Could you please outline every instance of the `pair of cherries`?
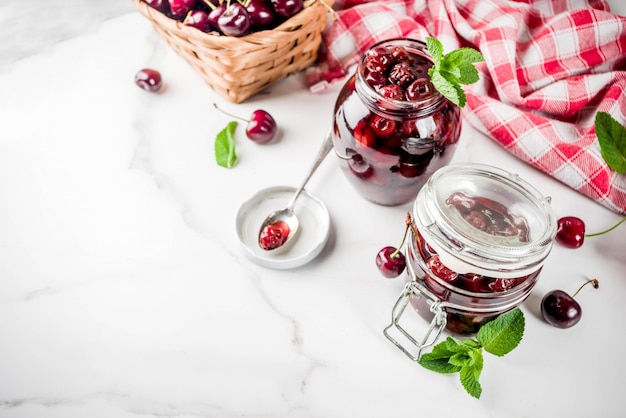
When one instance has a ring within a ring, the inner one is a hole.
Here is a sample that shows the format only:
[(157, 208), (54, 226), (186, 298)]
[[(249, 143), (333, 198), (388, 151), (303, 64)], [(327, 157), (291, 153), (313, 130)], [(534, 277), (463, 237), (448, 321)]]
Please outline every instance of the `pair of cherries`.
[[(569, 328), (575, 325), (580, 321), (582, 314), (582, 308), (575, 298), (581, 289), (588, 284), (592, 284), (595, 288), (599, 288), (599, 281), (595, 278), (587, 281), (571, 296), (563, 290), (553, 290), (544, 296), (541, 303), (541, 310), (544, 320), (555, 327), (562, 328)], [(557, 223), (557, 233), (555, 239), (558, 243), (568, 248), (578, 248), (582, 246), (586, 237), (598, 236), (611, 231), (626, 221), (626, 217), (607, 230), (592, 234), (586, 234), (584, 221), (578, 217), (568, 216), (559, 219)], [(399, 248), (387, 246), (380, 250), (376, 256), (376, 265), (384, 277), (391, 278), (398, 277), (406, 268), (406, 258), (400, 250), (404, 244), (408, 230), (411, 225), (409, 216), (406, 221), (407, 225), (402, 243)]]
[[(559, 328), (570, 328), (579, 322), (582, 315), (582, 309), (580, 305), (574, 298), (585, 284), (593, 283), (594, 288), (598, 288), (599, 284), (596, 278), (586, 281), (572, 296), (561, 290), (554, 290), (546, 294), (543, 298), (541, 304), (541, 309), (542, 315), (547, 322)], [(575, 249), (582, 246), (586, 237), (590, 237), (602, 235), (611, 231), (616, 228), (626, 220), (626, 217), (607, 230), (597, 233), (587, 234), (585, 222), (580, 218), (572, 216), (568, 216), (559, 219), (557, 223), (557, 233), (555, 239), (558, 243), (565, 247)]]
[[(277, 130), (277, 125), (274, 118), (267, 111), (259, 109), (253, 111), (249, 119), (245, 119), (231, 114), (224, 111), (214, 104), (215, 108), (228, 115), (237, 119), (247, 122), (246, 131), (246, 136), (251, 140), (257, 143), (262, 144), (269, 142), (276, 136)], [(162, 91), (163, 87), (162, 77), (159, 71), (149, 68), (145, 68), (138, 71), (135, 76), (135, 82), (137, 86), (149, 92), (158, 93)]]

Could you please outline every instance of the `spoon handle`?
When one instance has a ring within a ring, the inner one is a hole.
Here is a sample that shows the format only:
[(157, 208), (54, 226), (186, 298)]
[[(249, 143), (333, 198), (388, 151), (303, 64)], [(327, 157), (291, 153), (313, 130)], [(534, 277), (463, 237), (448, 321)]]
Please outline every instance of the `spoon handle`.
[(312, 175), (322, 162), (328, 154), (333, 147), (332, 138), (332, 131), (329, 130), (319, 150), (315, 160), (305, 178), (299, 188), (298, 188), (289, 202), (287, 206), (288, 209), (292, 210), (295, 203), (297, 199), (305, 187)]

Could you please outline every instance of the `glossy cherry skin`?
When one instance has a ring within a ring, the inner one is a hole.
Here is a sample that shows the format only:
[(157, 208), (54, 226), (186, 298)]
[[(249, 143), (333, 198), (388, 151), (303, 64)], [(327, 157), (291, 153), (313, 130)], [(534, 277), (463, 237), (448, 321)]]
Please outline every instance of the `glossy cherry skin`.
[(211, 27), (217, 31), (221, 31), (219, 27), (218, 21), (220, 16), (225, 12), (226, 8), (226, 3), (222, 3), (217, 6), (209, 12), (208, 16), (208, 20)]
[(267, 112), (263, 110), (255, 110), (252, 114), (249, 122), (246, 128), (246, 134), (248, 138), (257, 143), (261, 144), (269, 142), (275, 137), (277, 130), (277, 126), (273, 117)]
[(176, 19), (180, 20), (184, 19), (191, 10), (196, 6), (197, 0), (168, 0), (171, 12), (171, 16)]
[(218, 26), (221, 32), (228, 36), (239, 37), (243, 36), (249, 33), (251, 25), (250, 17), (245, 7), (241, 4), (237, 2), (231, 2), (217, 20)]
[(193, 27), (202, 31), (203, 32), (207, 32), (211, 30), (211, 25), (209, 21), (209, 15), (205, 10), (196, 9), (198, 10), (193, 10), (188, 13), (183, 22), (183, 24)]
[(269, 27), (273, 23), (275, 19), (275, 15), (271, 7), (267, 4), (266, 0), (251, 0), (248, 4), (246, 8), (250, 17), (251, 26), (255, 28), (260, 28)]
[(165, 14), (169, 14), (170, 12), (169, 8), (169, 4), (167, 0), (144, 0), (144, 2), (153, 8)]
[(541, 304), (541, 310), (543, 318), (550, 324), (559, 328), (569, 328), (575, 325), (580, 321), (582, 314), (582, 309), (578, 302), (575, 299), (565, 292), (560, 290), (555, 290), (546, 294), (543, 298)]
[(394, 278), (399, 276), (404, 270), (406, 266), (406, 260), (404, 254), (398, 251), (392, 258), (392, 254), (398, 250), (394, 247), (390, 246), (386, 246), (377, 253), (376, 262), (377, 267), (384, 277), (389, 278)]
[(147, 91), (156, 93), (160, 91), (162, 87), (162, 76), (158, 71), (153, 69), (146, 68), (138, 71), (135, 76), (135, 83), (141, 88)]
[(581, 219), (574, 216), (565, 216), (557, 221), (556, 238), (554, 240), (565, 247), (572, 248), (578, 248), (582, 246), (585, 241), (585, 222)]
[(271, 3), (274, 10), (278, 15), (289, 18), (299, 12), (303, 7), (303, 0), (271, 0)]

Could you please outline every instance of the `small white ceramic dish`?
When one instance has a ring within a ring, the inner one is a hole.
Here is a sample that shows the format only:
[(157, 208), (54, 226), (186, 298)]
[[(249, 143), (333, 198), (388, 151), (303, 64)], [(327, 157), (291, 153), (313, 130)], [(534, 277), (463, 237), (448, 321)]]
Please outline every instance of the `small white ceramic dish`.
[(280, 186), (261, 190), (241, 205), (236, 217), (236, 230), (244, 254), (254, 262), (262, 266), (275, 269), (288, 269), (298, 267), (311, 261), (322, 251), (328, 240), (330, 229), (330, 217), (326, 206), (319, 200), (304, 190), (295, 203), (294, 210), (300, 221), (300, 228), (295, 238), (283, 247), (268, 251), (261, 248), (258, 243), (259, 230), (264, 220), (269, 213), (285, 207), (295, 192), (297, 188), (285, 186)]

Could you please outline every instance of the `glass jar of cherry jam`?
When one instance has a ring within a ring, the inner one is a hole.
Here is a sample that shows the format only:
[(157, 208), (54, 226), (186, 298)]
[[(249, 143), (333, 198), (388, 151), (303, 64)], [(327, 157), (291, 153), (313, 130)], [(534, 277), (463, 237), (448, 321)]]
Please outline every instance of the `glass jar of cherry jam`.
[[(474, 334), (481, 326), (521, 304), (529, 295), (536, 283), (547, 256), (551, 250), (556, 232), (556, 221), (548, 199), (517, 175), (491, 166), (472, 164), (450, 164), (434, 173), (419, 193), (413, 205), (411, 235), (406, 251), (407, 263), (407, 283), (392, 312), (392, 322), (385, 330), (385, 335), (408, 355), (418, 360), (422, 348), (433, 344), (444, 329), (457, 334)], [(409, 301), (418, 314), (431, 323), (425, 339), (419, 341), (410, 337), (398, 321)], [(389, 333), (395, 327), (419, 352), (415, 357)]]
[(378, 204), (390, 206), (411, 202), (430, 175), (437, 169), (447, 164), (453, 156), (461, 131), (461, 121), (460, 108), (449, 101), (435, 89), (430, 80), (428, 70), (433, 64), (424, 42), (404, 38), (383, 41), (371, 46), (363, 55), (354, 75), (346, 82), (339, 94), (335, 105), (334, 116), (333, 143), (343, 171), (350, 182), (364, 198)]

